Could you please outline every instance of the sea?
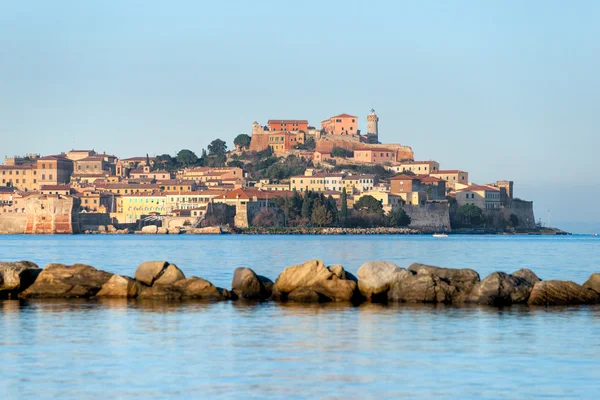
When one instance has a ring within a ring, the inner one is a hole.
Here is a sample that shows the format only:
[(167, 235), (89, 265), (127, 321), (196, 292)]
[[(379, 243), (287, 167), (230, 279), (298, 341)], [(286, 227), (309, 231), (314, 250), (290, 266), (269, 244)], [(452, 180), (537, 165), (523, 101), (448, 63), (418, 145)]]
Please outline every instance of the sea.
[[(117, 300), (0, 301), (0, 392), (2, 399), (73, 399), (268, 398), (379, 399), (383, 398), (438, 399), (600, 399), (600, 306), (537, 308), (521, 305), (502, 308), (477, 306), (407, 305), (300, 305), (271, 303), (247, 304), (236, 302), (204, 303), (194, 302), (131, 301)], [(35, 236), (0, 236), (0, 261), (30, 260), (42, 267), (49, 263), (84, 263), (110, 272), (133, 276), (138, 263), (151, 260), (166, 260), (179, 266), (187, 276), (200, 276), (223, 288), (230, 288), (233, 270), (242, 265), (274, 280), (284, 268), (312, 259), (322, 259), (327, 265), (340, 264), (353, 273), (366, 261), (387, 260), (405, 268), (414, 262), (453, 268), (473, 268), (483, 277), (494, 271), (510, 272), (529, 267), (542, 279), (560, 279), (583, 283), (593, 272), (600, 272), (600, 238), (589, 236), (545, 236), (451, 235), (446, 239), (423, 235), (344, 236), (296, 235), (183, 235), (175, 236), (115, 235)]]

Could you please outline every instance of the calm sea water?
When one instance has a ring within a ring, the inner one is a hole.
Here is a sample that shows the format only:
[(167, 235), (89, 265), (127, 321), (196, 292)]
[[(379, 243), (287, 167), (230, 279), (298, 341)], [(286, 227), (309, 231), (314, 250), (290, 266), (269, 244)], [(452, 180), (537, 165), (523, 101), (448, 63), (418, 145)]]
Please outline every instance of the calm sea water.
[[(0, 301), (0, 392), (3, 398), (201, 398), (216, 396), (223, 398), (450, 398), (455, 399), (550, 398), (597, 399), (600, 388), (600, 306), (547, 309), (518, 306), (501, 309), (483, 307), (397, 306), (280, 305), (271, 303), (250, 306), (231, 302), (213, 304), (104, 301)], [(592, 272), (600, 272), (600, 239), (591, 237), (452, 236), (446, 239), (418, 236), (0, 236), (0, 260), (31, 260), (42, 266), (50, 262), (87, 263), (111, 272), (132, 275), (141, 260), (165, 259), (177, 264), (189, 276), (201, 276), (229, 289), (233, 269), (244, 265), (274, 279), (283, 268), (311, 258), (321, 258), (328, 264), (339, 263), (354, 273), (365, 260), (385, 259), (405, 267), (415, 261), (450, 267), (470, 267), (484, 276), (495, 270), (510, 272), (523, 267), (532, 268), (542, 279), (569, 279), (582, 284)]]

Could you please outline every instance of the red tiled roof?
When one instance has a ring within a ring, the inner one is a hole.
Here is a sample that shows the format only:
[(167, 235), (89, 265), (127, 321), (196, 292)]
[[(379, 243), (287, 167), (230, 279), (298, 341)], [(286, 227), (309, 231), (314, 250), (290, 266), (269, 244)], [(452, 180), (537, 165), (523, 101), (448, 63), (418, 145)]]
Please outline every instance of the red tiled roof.
[(435, 174), (444, 174), (461, 173), (465, 172), (467, 171), (457, 170), (439, 170), (431, 174), (437, 175)]
[(445, 180), (431, 176), (420, 176), (419, 179), (424, 183), (432, 183), (441, 182), (445, 182)]
[(268, 120), (268, 124), (280, 124), (284, 123), (289, 124), (308, 124), (308, 120), (288, 120), (280, 119), (282, 120), (276, 119), (271, 119), (273, 120)]
[(342, 113), (342, 114), (337, 115), (330, 118), (330, 119), (337, 118), (359, 118), (356, 116), (350, 115), (346, 113)]
[(50, 190), (71, 190), (70, 185), (41, 185), (40, 189), (41, 191)]
[(435, 161), (430, 160), (428, 161), (405, 161), (397, 163), (396, 165), (401, 165), (403, 164), (408, 165), (419, 164), (423, 164), (438, 163)]
[(381, 147), (377, 148), (363, 147), (364, 148), (359, 148), (354, 151), (368, 151), (385, 152), (394, 152), (397, 150), (386, 148)]
[(0, 170), (13, 170), (28, 169), (32, 169), (34, 168), (33, 164), (25, 164), (21, 165), (10, 166), (4, 165), (0, 165)]
[(416, 176), (412, 176), (405, 174), (399, 174), (401, 175), (397, 175), (389, 179), (392, 180), (420, 180), (420, 178)]
[(458, 189), (457, 192), (472, 191), (500, 191), (500, 189), (492, 186), (482, 185), (473, 184), (473, 185), (466, 187), (467, 188)]
[(227, 192), (218, 198), (225, 199), (237, 199), (239, 195), (239, 199), (249, 200), (256, 197), (260, 200), (276, 197), (273, 191), (262, 191), (258, 189), (250, 188), (242, 188), (238, 189), (235, 189), (231, 191)]

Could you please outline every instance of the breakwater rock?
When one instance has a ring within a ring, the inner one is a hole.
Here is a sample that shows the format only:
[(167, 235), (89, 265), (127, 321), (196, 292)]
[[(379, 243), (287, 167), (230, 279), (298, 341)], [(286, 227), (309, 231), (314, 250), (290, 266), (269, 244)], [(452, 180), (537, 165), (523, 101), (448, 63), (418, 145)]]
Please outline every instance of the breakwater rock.
[(404, 268), (386, 261), (371, 261), (362, 265), (355, 276), (340, 265), (327, 266), (320, 260), (311, 260), (284, 269), (274, 281), (258, 274), (250, 268), (240, 267), (234, 271), (230, 290), (217, 287), (201, 277), (187, 277), (179, 267), (166, 261), (152, 261), (139, 264), (132, 277), (117, 275), (82, 264), (67, 265), (51, 264), (42, 269), (30, 262), (0, 262), (0, 298), (7, 299), (19, 297), (25, 299), (48, 298), (104, 298), (149, 299), (165, 301), (197, 300), (201, 301), (266, 301), (306, 303), (311, 302), (339, 302), (357, 305), (363, 302), (382, 303), (416, 303), (471, 304), (500, 307), (516, 304), (527, 304), (533, 306), (546, 306), (596, 304), (600, 303), (600, 273), (592, 274), (586, 283), (579, 285), (571, 281), (541, 280), (532, 270), (522, 269), (510, 274), (498, 271), (482, 279), (473, 269), (452, 269), (416, 263)]

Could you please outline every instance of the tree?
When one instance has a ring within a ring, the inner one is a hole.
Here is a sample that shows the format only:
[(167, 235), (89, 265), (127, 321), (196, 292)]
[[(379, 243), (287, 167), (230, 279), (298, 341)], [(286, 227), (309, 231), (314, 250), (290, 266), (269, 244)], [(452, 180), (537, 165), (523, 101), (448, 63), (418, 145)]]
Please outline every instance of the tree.
[(510, 214), (509, 220), (511, 227), (516, 228), (519, 224), (519, 219), (517, 215), (515, 214)]
[(265, 227), (269, 227), (278, 226), (278, 220), (276, 212), (272, 209), (267, 208), (263, 208), (253, 217), (252, 223), (254, 226)]
[(234, 140), (234, 144), (237, 148), (244, 149), (248, 149), (250, 146), (251, 138), (249, 135), (245, 134), (239, 134)]
[(319, 227), (328, 226), (332, 224), (333, 218), (327, 207), (319, 202), (313, 208), (311, 217), (313, 224)]
[(176, 157), (177, 162), (184, 166), (189, 166), (194, 165), (198, 162), (198, 158), (194, 152), (190, 150), (186, 149), (181, 149), (178, 153)]
[(410, 225), (411, 220), (410, 216), (408, 216), (404, 210), (400, 208), (394, 209), (386, 216), (388, 227), (402, 227)]
[(341, 199), (341, 208), (340, 215), (339, 215), (342, 220), (346, 218), (348, 215), (347, 195), (346, 189), (345, 186), (342, 190)]
[(244, 168), (244, 163), (238, 160), (232, 160), (227, 163), (227, 166), (232, 167)]
[(456, 214), (460, 218), (462, 223), (466, 225), (475, 226), (480, 225), (482, 221), (483, 212), (480, 208), (473, 204), (465, 204), (457, 208)]
[(220, 139), (214, 139), (208, 146), (208, 151), (210, 156), (224, 156), (227, 150), (227, 147), (226, 142)]
[(172, 171), (178, 169), (179, 165), (176, 159), (172, 157), (168, 154), (164, 154), (156, 156), (154, 165), (152, 168), (153, 170), (162, 169), (168, 171)]
[(331, 155), (334, 157), (353, 157), (353, 152), (345, 149), (341, 147), (336, 147), (338, 146), (332, 148)]
[(324, 204), (331, 215), (332, 217), (332, 222), (334, 223), (338, 221), (338, 214), (337, 204), (335, 200), (331, 195), (329, 195)]
[(369, 212), (379, 214), (383, 214), (383, 207), (381, 202), (370, 195), (366, 195), (361, 197), (354, 205), (355, 210), (365, 210)]
[(304, 196), (303, 203), (302, 201), (301, 214), (302, 218), (309, 219), (311, 218), (312, 210), (311, 204), (311, 200), (309, 197), (309, 192), (306, 192)]
[(146, 155), (146, 166), (150, 166), (150, 159), (148, 153)]

